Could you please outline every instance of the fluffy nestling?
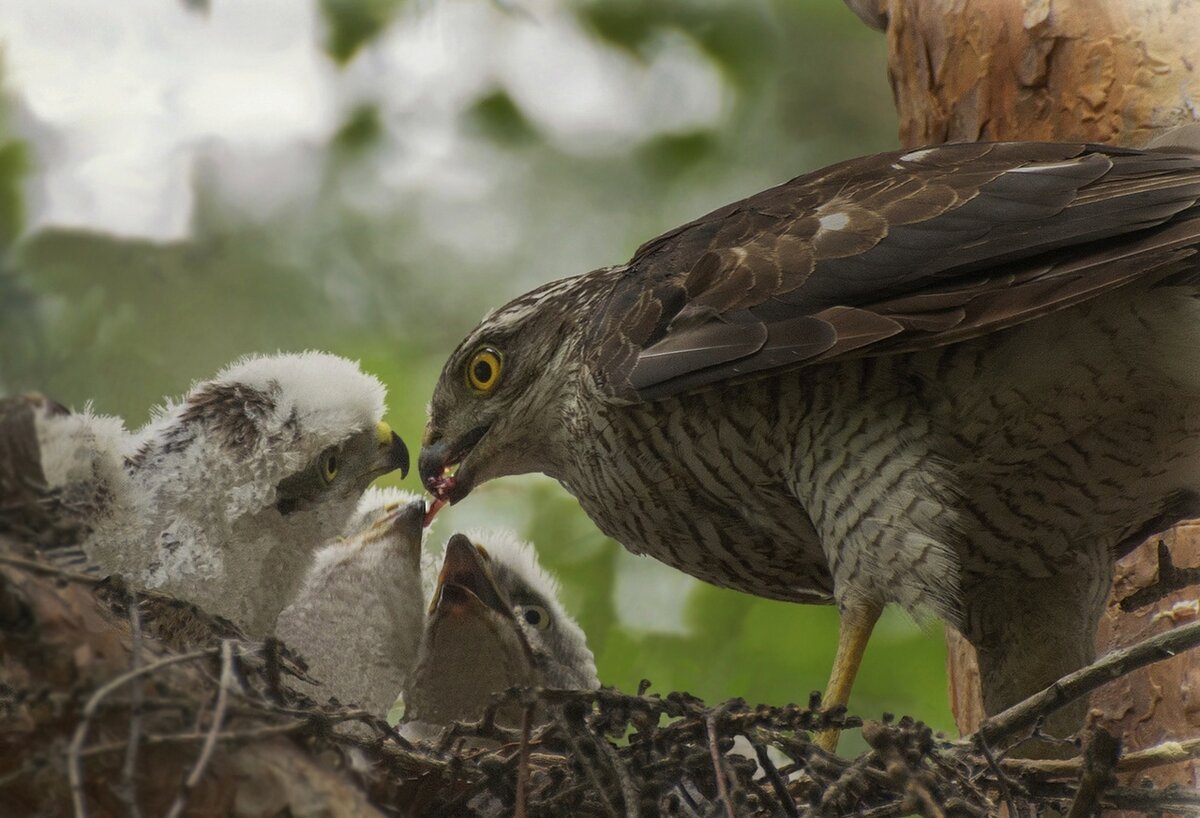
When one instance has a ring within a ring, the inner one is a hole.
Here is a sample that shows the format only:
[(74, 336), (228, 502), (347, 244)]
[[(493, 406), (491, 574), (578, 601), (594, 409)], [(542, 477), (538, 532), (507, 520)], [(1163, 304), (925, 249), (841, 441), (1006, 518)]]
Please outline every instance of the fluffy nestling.
[[(419, 470), (439, 501), (458, 502), (485, 480), (540, 471), (559, 480), (607, 535), (706, 581), (775, 599), (838, 604), (842, 625), (827, 702), (844, 703), (872, 627), (886, 603), (936, 613), (963, 632), (979, 651), (986, 709), (995, 713), (1088, 661), (1117, 555), (1200, 509), (1200, 275), (1200, 142), (1194, 126), (1158, 151), (1085, 144), (1005, 143), (948, 145), (851, 159), (735, 202), (645, 243), (628, 263), (545, 285), (489, 314), (450, 355), (434, 393)], [(1083, 714), (1078, 708), (1051, 727), (1069, 733)]]
[(583, 632), (558, 601), (558, 584), (538, 563), (533, 548), (507, 531), (457, 533), (448, 541), (439, 578), (421, 640), (417, 663), (404, 690), (405, 720), (418, 735), (422, 728), (478, 719), (496, 695), (515, 685), (567, 689), (594, 689), (600, 686), (593, 657)]
[(182, 399), (159, 408), (146, 426), (123, 442), (122, 477), (112, 503), (97, 515), (82, 549), (90, 565), (105, 573), (120, 573), (136, 585), (180, 596), (231, 620), (255, 636), (270, 632), (282, 607), (298, 587), (315, 549), (340, 533), (363, 491), (373, 479), (394, 469), (407, 470), (407, 449), (382, 419), (385, 389), (376, 379), (362, 372), (355, 363), (331, 354), (308, 352), (244, 358), (195, 386)]
[(420, 579), (425, 501), (395, 489), (368, 489), (342, 537), (318, 551), (296, 597), (279, 615), (276, 634), (305, 658), (311, 675), (323, 684), (323, 690), (345, 704), (355, 703), (383, 718), (402, 690), (408, 673), (415, 661), (426, 612)]

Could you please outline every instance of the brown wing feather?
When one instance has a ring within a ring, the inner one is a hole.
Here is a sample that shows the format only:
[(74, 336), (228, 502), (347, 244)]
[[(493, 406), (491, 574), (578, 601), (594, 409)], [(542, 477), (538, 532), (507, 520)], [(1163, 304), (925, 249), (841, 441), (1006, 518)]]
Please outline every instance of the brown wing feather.
[(1138, 278), (1174, 269), (1200, 246), (1200, 156), (1184, 152), (1140, 151), (1094, 145), (1045, 143), (979, 143), (888, 153), (852, 160), (791, 181), (722, 208), (644, 244), (618, 276), (606, 307), (591, 321), (595, 365), (602, 383), (616, 398), (654, 399), (737, 377), (840, 358), (930, 348), (971, 338), (1061, 309)]

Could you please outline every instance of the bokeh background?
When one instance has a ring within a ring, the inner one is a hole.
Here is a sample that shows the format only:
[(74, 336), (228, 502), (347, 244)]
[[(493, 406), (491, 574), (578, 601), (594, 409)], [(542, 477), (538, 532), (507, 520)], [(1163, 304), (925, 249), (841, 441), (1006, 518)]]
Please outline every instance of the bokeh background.
[[(542, 282), (625, 260), (642, 241), (720, 205), (833, 161), (897, 146), (884, 40), (835, 0), (127, 0), (0, 0), (0, 394), (39, 389), (64, 402), (123, 416), (131, 429), (146, 421), (151, 406), (245, 353), (321, 348), (357, 359), (389, 385), (391, 421), (416, 452), (429, 394), (445, 355), (486, 310)], [(544, 563), (562, 579), (564, 601), (588, 632), (604, 682), (629, 690), (647, 677), (658, 691), (685, 689), (712, 701), (738, 695), (752, 702), (800, 701), (823, 686), (833, 652), (837, 620), (833, 610), (770, 602), (701, 584), (603, 538), (560, 486), (541, 476), (490, 483), (439, 517), (434, 538), (472, 526), (512, 526), (537, 543)], [(941, 628), (891, 611), (876, 630), (851, 707), (860, 714), (909, 713), (950, 731)], [(419, 491), (415, 473), (399, 484)]]

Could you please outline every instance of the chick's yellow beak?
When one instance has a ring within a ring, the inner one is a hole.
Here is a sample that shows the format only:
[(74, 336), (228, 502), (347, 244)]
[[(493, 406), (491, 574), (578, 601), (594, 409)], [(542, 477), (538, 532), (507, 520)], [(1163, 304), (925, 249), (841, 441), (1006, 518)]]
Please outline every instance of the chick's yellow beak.
[(389, 424), (385, 421), (380, 420), (376, 426), (377, 439), (381, 446), (387, 446), (391, 444), (393, 432)]
[(378, 421), (376, 428), (376, 433), (382, 460), (384, 473), (399, 469), (402, 478), (407, 476), (409, 468), (409, 452), (402, 439), (395, 433), (386, 421)]

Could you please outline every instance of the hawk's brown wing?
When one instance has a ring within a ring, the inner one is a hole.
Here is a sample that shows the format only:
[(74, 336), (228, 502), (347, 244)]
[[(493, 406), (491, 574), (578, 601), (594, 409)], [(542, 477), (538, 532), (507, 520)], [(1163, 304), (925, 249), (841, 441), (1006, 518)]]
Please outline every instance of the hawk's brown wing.
[(1098, 145), (1045, 143), (976, 143), (881, 154), (840, 163), (726, 206), (644, 244), (617, 278), (605, 307), (591, 320), (595, 371), (614, 396), (643, 400), (663, 397), (732, 378), (841, 358), (929, 348), (960, 341), (1053, 312), (1144, 276), (1160, 274), (1200, 250), (1200, 154), (1135, 151)]

